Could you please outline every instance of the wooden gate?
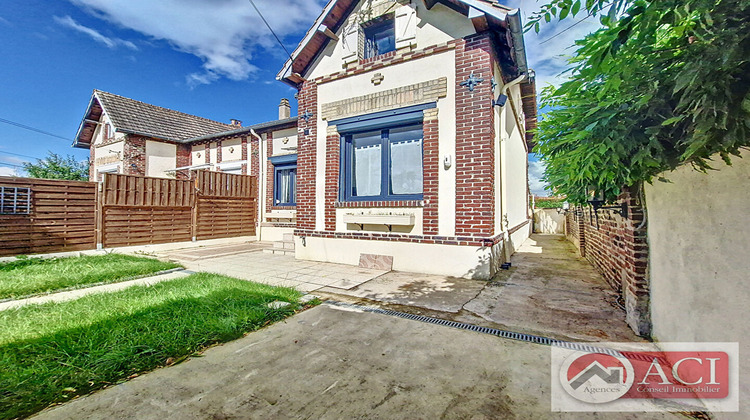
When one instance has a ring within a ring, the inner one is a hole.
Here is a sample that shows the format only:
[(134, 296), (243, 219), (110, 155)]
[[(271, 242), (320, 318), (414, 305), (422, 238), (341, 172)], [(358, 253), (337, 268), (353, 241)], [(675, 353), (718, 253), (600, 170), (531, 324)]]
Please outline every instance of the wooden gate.
[(195, 182), (197, 194), (196, 213), (196, 240), (228, 237), (245, 236), (253, 236), (256, 232), (256, 209), (257, 183), (255, 177), (236, 175), (217, 172), (200, 171), (195, 178)]
[(255, 177), (205, 171), (193, 172), (193, 180), (176, 180), (114, 174), (106, 174), (103, 183), (101, 198), (100, 243), (105, 247), (127, 246), (176, 242), (217, 238), (255, 235), (257, 192)]

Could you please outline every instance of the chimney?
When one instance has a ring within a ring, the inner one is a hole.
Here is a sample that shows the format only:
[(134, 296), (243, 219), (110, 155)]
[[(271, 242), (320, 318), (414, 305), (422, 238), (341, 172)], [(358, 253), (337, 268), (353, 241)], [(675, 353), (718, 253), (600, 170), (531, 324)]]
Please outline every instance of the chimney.
[(280, 103), (279, 106), (279, 120), (287, 119), (290, 118), (291, 114), (291, 109), (289, 101), (287, 98), (282, 98)]
[(231, 119), (230, 121), (230, 125), (238, 127), (241, 127), (242, 125), (242, 121), (237, 119)]

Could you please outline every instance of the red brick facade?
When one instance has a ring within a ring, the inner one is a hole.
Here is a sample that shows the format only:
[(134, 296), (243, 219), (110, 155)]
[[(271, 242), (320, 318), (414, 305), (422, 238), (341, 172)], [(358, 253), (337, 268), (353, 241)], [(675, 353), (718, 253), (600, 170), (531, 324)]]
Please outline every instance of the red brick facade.
[(572, 242), (577, 243), (580, 252), (602, 275), (612, 288), (620, 292), (625, 301), (627, 322), (636, 333), (646, 336), (650, 332), (648, 261), (648, 244), (646, 236), (647, 226), (643, 222), (643, 209), (629, 189), (625, 189), (620, 197), (620, 202), (626, 202), (628, 209), (627, 219), (610, 209), (600, 209), (596, 214), (590, 206), (569, 212), (566, 221), (566, 231), (569, 237), (573, 236)]
[(146, 172), (146, 153), (145, 149), (146, 145), (146, 138), (140, 136), (128, 135), (123, 146), (123, 174), (145, 176)]
[(316, 223), (316, 167), (317, 109), (318, 109), (317, 86), (315, 82), (308, 81), (303, 83), (298, 95), (298, 109), (301, 116), (308, 112), (314, 114), (308, 119), (300, 117), (298, 124), (298, 158), (297, 181), (297, 229), (315, 229)]
[(494, 114), (491, 104), (493, 99), (490, 80), (493, 76), (491, 44), (489, 34), (478, 34), (466, 38), (456, 45), (456, 72), (457, 84), (467, 80), (472, 74), (477, 78), (483, 78), (483, 82), (475, 86), (473, 92), (464, 86), (456, 85), (456, 235), (492, 235), (494, 231), (494, 141)]
[[(274, 165), (267, 159), (266, 182), (266, 194), (265, 198), (266, 202), (266, 209), (270, 210), (274, 206), (273, 199), (274, 168)], [(271, 157), (273, 153), (273, 144), (272, 133), (267, 133), (262, 135), (266, 144), (266, 156)]]
[(325, 231), (336, 231), (336, 210), (335, 205), (338, 200), (339, 195), (340, 161), (340, 135), (335, 132), (329, 132), (326, 138), (326, 148), (325, 203), (324, 207), (325, 221)]
[[(176, 152), (176, 166), (177, 168), (190, 166), (192, 157), (191, 146), (186, 144), (178, 144)], [(181, 171), (177, 171), (176, 176), (177, 179), (189, 179), (189, 174), (187, 170), (183, 170)]]
[[(439, 182), (438, 180), (440, 168), (438, 120), (435, 110), (427, 110), (427, 116), (423, 122), (423, 201), (424, 205), (423, 214), (423, 235), (438, 235), (438, 202)], [(436, 115), (429, 115), (433, 113)]]

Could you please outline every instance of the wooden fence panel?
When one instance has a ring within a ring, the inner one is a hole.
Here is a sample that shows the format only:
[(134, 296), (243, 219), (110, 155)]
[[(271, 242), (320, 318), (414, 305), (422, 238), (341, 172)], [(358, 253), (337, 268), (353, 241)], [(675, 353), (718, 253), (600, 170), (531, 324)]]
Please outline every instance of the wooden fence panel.
[(96, 206), (97, 184), (88, 182), (5, 177), (0, 177), (0, 187), (17, 188), (29, 188), (31, 192), (29, 214), (0, 214), (0, 256), (94, 249), (96, 245)]
[(192, 207), (156, 206), (105, 206), (103, 210), (103, 243), (105, 247), (116, 247), (190, 241), (192, 237)]
[(233, 198), (199, 197), (197, 209), (197, 240), (243, 236), (254, 236), (256, 232), (255, 224), (256, 220), (256, 199)]

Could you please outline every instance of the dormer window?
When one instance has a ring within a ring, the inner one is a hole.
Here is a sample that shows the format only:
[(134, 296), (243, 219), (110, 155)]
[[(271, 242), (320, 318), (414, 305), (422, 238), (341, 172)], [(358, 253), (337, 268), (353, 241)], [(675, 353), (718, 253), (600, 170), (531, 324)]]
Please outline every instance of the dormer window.
[(379, 19), (363, 27), (364, 39), (364, 59), (372, 58), (396, 50), (395, 19), (391, 16), (385, 18)]

